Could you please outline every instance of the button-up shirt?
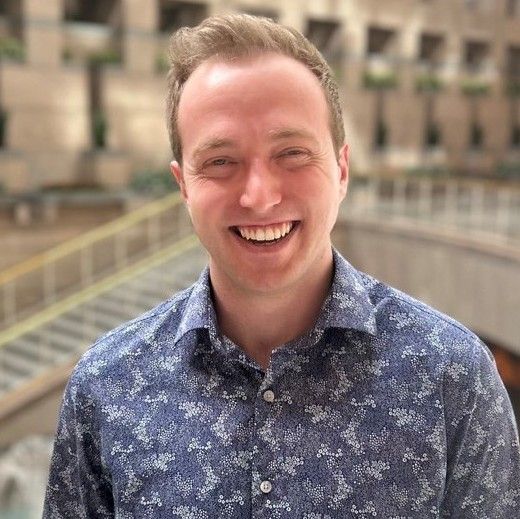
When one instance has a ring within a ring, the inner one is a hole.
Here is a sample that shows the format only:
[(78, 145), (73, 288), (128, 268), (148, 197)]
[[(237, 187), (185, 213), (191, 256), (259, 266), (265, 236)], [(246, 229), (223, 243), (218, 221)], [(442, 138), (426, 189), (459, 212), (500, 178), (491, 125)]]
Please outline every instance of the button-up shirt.
[[(205, 270), (197, 283), (141, 317), (109, 333), (90, 348), (77, 365), (66, 388), (59, 421), (45, 505), (44, 518), (162, 518), (207, 519), (212, 518), (395, 519), (432, 517), (508, 519), (520, 516), (520, 459), (518, 436), (511, 405), (488, 349), (461, 324), (355, 269), (334, 250), (334, 280), (314, 327), (307, 334), (274, 350), (265, 371), (219, 331), (211, 295), (209, 272)], [(251, 326), (270, 326), (255, 321)]]

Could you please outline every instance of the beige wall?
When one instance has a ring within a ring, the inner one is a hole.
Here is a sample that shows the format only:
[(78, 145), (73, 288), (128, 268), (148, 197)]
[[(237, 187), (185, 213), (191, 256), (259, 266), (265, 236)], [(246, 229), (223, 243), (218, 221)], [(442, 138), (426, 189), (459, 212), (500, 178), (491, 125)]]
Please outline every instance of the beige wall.
[(337, 224), (333, 235), (334, 243), (354, 266), (448, 314), (481, 336), (489, 338), (515, 354), (520, 355), (519, 341), (520, 327), (517, 315), (520, 304), (520, 254), (512, 247), (493, 245), (464, 237), (460, 234), (451, 236), (419, 227), (401, 226), (394, 222), (388, 222), (351, 219)]
[[(305, 30), (309, 19), (335, 21), (341, 26), (344, 49), (340, 82), (344, 90), (345, 120), (352, 149), (352, 165), (358, 172), (423, 166), (424, 102), (415, 91), (415, 80), (421, 70), (415, 62), (420, 33), (433, 32), (444, 36), (443, 68), (439, 74), (445, 78), (445, 89), (436, 95), (436, 119), (442, 130), (445, 166), (491, 175), (501, 161), (515, 156), (509, 150), (509, 104), (503, 93), (502, 73), (507, 45), (520, 45), (520, 18), (505, 18), (505, 0), (483, 1), (481, 9), (468, 11), (461, 0), (331, 0), (319, 2), (290, 0), (284, 3), (253, 0), (211, 0), (195, 2), (207, 5), (209, 13), (248, 9), (270, 10), (277, 13), (280, 20)], [(72, 22), (63, 23), (63, 0), (29, 1), (24, 3), (26, 63), (0, 62), (0, 104), (8, 113), (6, 145), (8, 150), (24, 155), (30, 189), (57, 184), (76, 184), (81, 178), (81, 159), (91, 147), (91, 116), (93, 107), (87, 67), (63, 63), (62, 54), (66, 44), (71, 50), (110, 45), (109, 26), (84, 25), (76, 31)], [(114, 48), (121, 52), (122, 64), (104, 67), (98, 102), (108, 121), (107, 143), (110, 150), (126, 156), (131, 168), (167, 167), (170, 155), (164, 120), (165, 74), (156, 72), (157, 57), (164, 50), (164, 37), (157, 32), (160, 15), (159, 2), (152, 0), (122, 0), (119, 7), (121, 36)], [(363, 84), (368, 28), (373, 26), (395, 30), (395, 37), (388, 53), (395, 59), (399, 87), (385, 95), (384, 118), (389, 130), (388, 148), (384, 153), (373, 154), (372, 145), (375, 123), (375, 92), (365, 90)], [(479, 100), (479, 119), (486, 133), (486, 145), (476, 154), (468, 151), (470, 113), (467, 100), (460, 92), (460, 80), (467, 75), (461, 64), (464, 42), (468, 38), (488, 41), (492, 66), (486, 77), (492, 92)], [(80, 46), (81, 34), (89, 41)], [(3, 175), (16, 175), (15, 169)]]

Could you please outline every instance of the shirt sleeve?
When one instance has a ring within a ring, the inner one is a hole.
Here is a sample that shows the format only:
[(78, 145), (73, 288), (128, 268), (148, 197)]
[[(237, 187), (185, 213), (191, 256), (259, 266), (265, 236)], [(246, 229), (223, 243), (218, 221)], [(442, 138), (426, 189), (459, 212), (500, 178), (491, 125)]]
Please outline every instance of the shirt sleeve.
[(485, 345), (479, 343), (474, 351), (473, 361), (471, 367), (465, 368), (463, 361), (452, 361), (445, 377), (446, 430), (448, 447), (447, 478), (441, 517), (455, 517), (459, 519), (474, 519), (478, 518), (509, 519), (520, 516), (520, 453), (517, 427), (509, 397), (497, 371), (493, 357)]
[(114, 517), (114, 510), (111, 483), (110, 478), (103, 466), (101, 455), (100, 431), (96, 423), (96, 402), (81, 390), (78, 380), (78, 367), (67, 384), (62, 403), (52, 457), (42, 519), (97, 518), (101, 519)]

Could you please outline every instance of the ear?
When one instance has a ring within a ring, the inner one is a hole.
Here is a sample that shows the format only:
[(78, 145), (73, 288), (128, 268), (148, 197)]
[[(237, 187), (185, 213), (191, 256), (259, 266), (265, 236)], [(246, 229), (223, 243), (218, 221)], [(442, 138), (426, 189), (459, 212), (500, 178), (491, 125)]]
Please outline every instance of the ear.
[(187, 205), (189, 205), (188, 197), (183, 173), (180, 164), (176, 161), (172, 161), (170, 164), (170, 169), (172, 174), (179, 186), (182, 195)]
[(348, 144), (344, 144), (340, 151), (339, 155), (338, 166), (339, 170), (340, 192), (341, 199), (343, 199), (346, 195), (349, 176), (349, 149)]

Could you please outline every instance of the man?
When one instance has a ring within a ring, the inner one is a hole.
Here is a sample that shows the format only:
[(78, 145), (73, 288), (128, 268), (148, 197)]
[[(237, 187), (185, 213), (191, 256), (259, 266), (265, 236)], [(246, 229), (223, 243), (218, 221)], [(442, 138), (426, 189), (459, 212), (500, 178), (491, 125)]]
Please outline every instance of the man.
[(348, 159), (336, 86), (322, 57), (299, 33), (265, 19), (238, 15), (210, 18), (196, 28), (181, 30), (172, 39), (167, 119), (175, 158), (171, 170), (179, 183), (198, 236), (209, 253), (209, 267), (194, 286), (101, 339), (82, 357), (67, 387), (59, 423), (45, 507), (44, 517), (316, 518), (414, 518), (437, 517), (509, 519), (520, 516), (519, 447), (511, 406), (487, 348), (462, 325), (354, 269), (331, 247), (330, 234), (347, 187)]

